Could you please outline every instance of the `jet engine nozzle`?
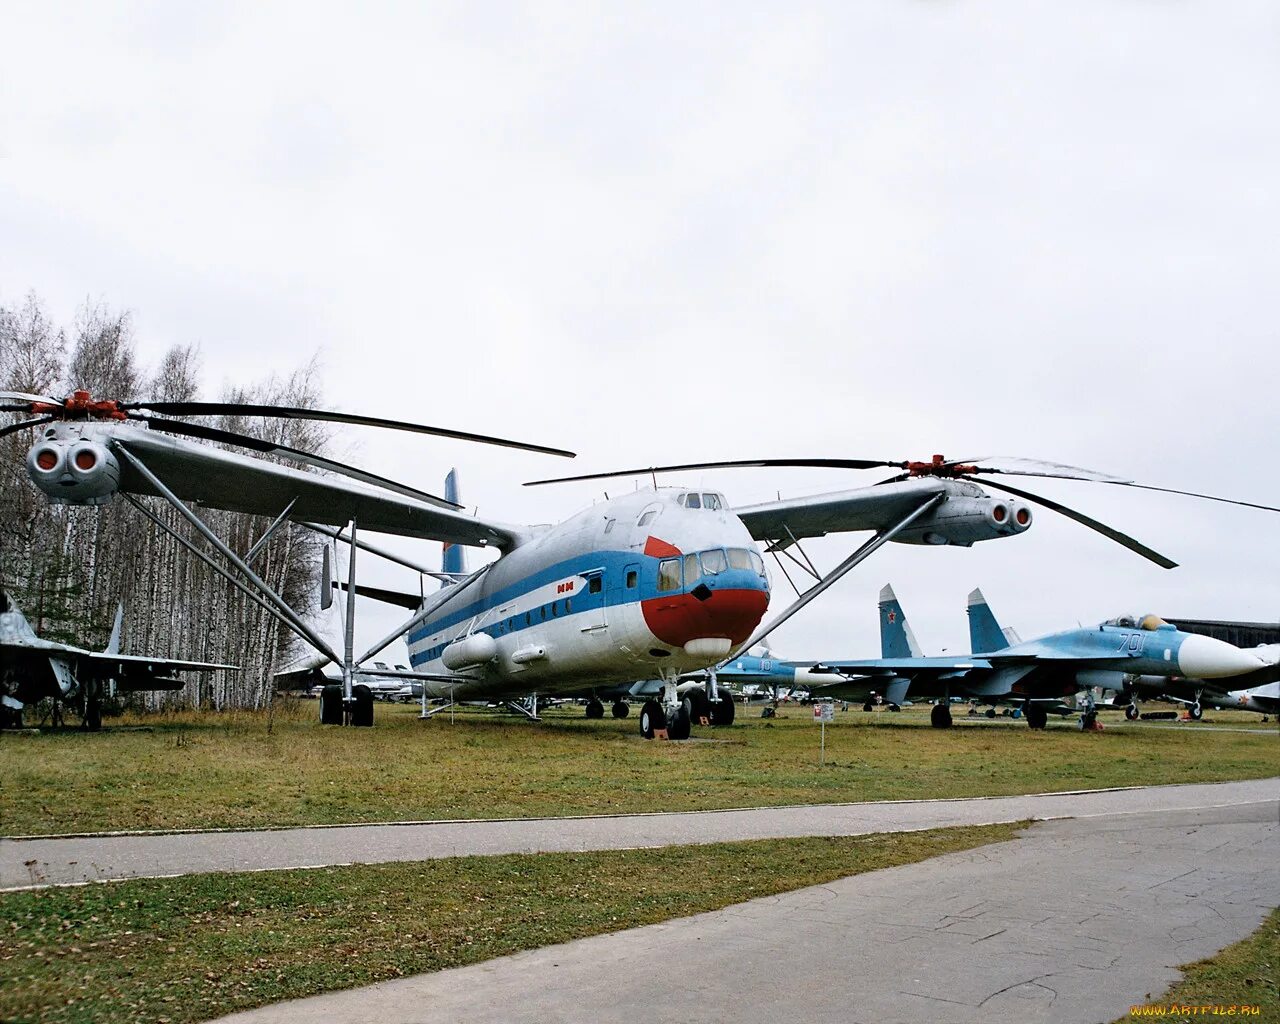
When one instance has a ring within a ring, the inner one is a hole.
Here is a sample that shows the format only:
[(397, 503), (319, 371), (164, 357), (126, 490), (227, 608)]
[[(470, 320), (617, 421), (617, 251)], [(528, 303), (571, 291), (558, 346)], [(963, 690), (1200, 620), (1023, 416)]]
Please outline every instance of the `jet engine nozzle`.
[(94, 440), (51, 438), (40, 441), (29, 450), (26, 460), (27, 471), (33, 483), (56, 503), (91, 505), (100, 505), (108, 502), (119, 487), (120, 468), (114, 454), (104, 445)]
[(1186, 637), (1179, 646), (1177, 653), (1177, 664), (1182, 675), (1189, 678), (1222, 678), (1240, 675), (1265, 667), (1263, 660), (1255, 655), (1221, 640), (1206, 636), (1194, 634)]

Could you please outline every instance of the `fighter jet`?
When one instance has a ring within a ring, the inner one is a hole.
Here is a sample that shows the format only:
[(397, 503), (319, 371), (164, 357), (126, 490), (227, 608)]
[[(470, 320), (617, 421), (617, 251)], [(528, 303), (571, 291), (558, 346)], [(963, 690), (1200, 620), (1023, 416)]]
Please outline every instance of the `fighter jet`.
[(95, 652), (39, 638), (9, 594), (0, 589), (0, 727), (21, 727), (23, 708), (45, 699), (76, 706), (86, 730), (100, 730), (102, 699), (118, 691), (180, 690), (186, 683), (172, 674), (182, 671), (240, 670), (234, 665), (120, 654), (123, 606), (119, 605), (110, 639), (103, 652)]
[(1259, 659), (1261, 666), (1245, 674), (1221, 679), (1155, 675), (1140, 673), (1124, 676), (1123, 689), (1116, 692), (1112, 704), (1124, 707), (1126, 718), (1131, 720), (1139, 718), (1138, 701), (1152, 699), (1183, 705), (1193, 720), (1200, 720), (1204, 704), (1219, 708), (1248, 710), (1270, 715), (1280, 710), (1280, 644), (1270, 644), (1247, 649), (1247, 653)]
[[(1044, 729), (1048, 711), (1070, 695), (1095, 687), (1123, 690), (1126, 676), (1188, 677), (1215, 680), (1245, 676), (1268, 667), (1261, 657), (1214, 638), (1181, 632), (1156, 615), (1121, 616), (1092, 627), (1074, 629), (1028, 641), (1011, 643), (979, 590), (970, 593), (968, 603), (972, 656), (920, 657), (900, 605), (890, 585), (881, 590), (879, 606), (885, 658), (862, 660), (838, 660), (815, 665), (813, 671), (828, 673), (831, 683), (812, 687), (815, 696), (842, 695), (850, 686), (860, 693), (870, 677), (882, 681), (888, 699), (898, 704), (909, 690), (913, 696), (933, 696), (939, 700), (932, 710), (931, 725), (944, 729), (952, 724), (950, 698), (962, 697), (986, 704), (1021, 703), (1031, 729)], [(1081, 726), (1091, 725), (1092, 711), (1086, 710)]]

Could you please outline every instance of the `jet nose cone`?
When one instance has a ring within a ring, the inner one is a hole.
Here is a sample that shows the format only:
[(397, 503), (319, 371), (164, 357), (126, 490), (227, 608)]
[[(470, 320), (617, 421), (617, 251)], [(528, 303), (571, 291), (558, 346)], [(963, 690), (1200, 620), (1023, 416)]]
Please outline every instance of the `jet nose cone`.
[(1243, 674), (1264, 667), (1264, 662), (1252, 654), (1223, 641), (1201, 635), (1191, 635), (1184, 639), (1178, 650), (1177, 658), (1180, 674), (1192, 678), (1221, 678)]

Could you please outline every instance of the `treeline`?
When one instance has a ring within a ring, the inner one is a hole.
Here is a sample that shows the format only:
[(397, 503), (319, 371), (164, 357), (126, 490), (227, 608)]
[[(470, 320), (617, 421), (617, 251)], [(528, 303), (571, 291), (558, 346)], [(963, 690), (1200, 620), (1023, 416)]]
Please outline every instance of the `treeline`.
[[(134, 706), (261, 707), (271, 699), (271, 672), (298, 650), (291, 633), (118, 495), (107, 506), (87, 507), (51, 504), (28, 478), (23, 459), (38, 435), (28, 429), (0, 438), (0, 584), (12, 594), (39, 636), (100, 650), (107, 642), (118, 602), (124, 601), (123, 651), (240, 665), (242, 672), (188, 673), (185, 691), (130, 695)], [(200, 355), (196, 345), (175, 345), (150, 369), (139, 361), (131, 314), (86, 302), (68, 328), (56, 325), (33, 293), (14, 308), (0, 307), (0, 389), (61, 398), (80, 388), (99, 399), (183, 401), (201, 400)], [(304, 615), (312, 606), (319, 539), (301, 527), (279, 529), (253, 563), (254, 571)], [(217, 400), (315, 407), (320, 397), (315, 360), (283, 379), (271, 376), (249, 387), (224, 390)], [(326, 440), (322, 427), (309, 422), (215, 417), (204, 422), (305, 450), (322, 450)], [(269, 520), (202, 508), (197, 513), (242, 556), (269, 525)], [(158, 497), (140, 499), (151, 512), (180, 533), (205, 546), (174, 509)], [(25, 418), (11, 414), (0, 417), (0, 425)]]

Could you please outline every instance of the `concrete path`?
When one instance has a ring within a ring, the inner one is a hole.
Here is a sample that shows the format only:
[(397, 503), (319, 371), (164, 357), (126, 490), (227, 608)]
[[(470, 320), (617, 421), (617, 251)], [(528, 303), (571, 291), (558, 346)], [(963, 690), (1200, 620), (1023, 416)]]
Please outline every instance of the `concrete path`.
[[(532, 951), (467, 967), (262, 1008), (223, 1019), (233, 1024), (486, 1024), (666, 1024), (777, 1024), (782, 1021), (893, 1024), (898, 1022), (1098, 1024), (1128, 1013), (1130, 1005), (1158, 998), (1179, 976), (1174, 966), (1207, 956), (1251, 933), (1280, 899), (1280, 804), (1268, 803), (1063, 820), (1035, 825), (1019, 839), (917, 864), (879, 871), (684, 919)], [(1244, 992), (1222, 994), (1226, 1000), (1248, 998)]]
[(931, 801), (869, 803), (643, 815), (368, 825), (234, 832), (99, 836), (0, 841), (0, 890), (139, 877), (419, 860), (463, 855), (594, 850), (698, 844), (749, 839), (826, 835), (851, 835), (949, 826), (1154, 810), (1169, 810), (1273, 800), (1280, 796), (1280, 779), (1050, 795)]

